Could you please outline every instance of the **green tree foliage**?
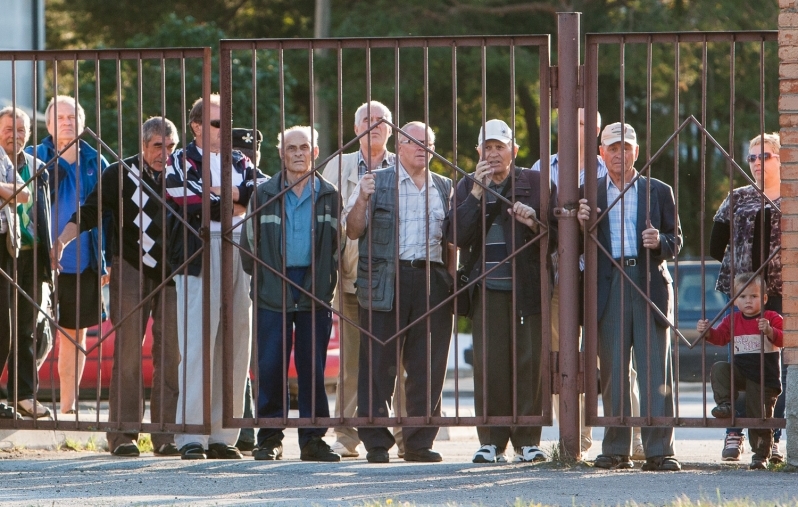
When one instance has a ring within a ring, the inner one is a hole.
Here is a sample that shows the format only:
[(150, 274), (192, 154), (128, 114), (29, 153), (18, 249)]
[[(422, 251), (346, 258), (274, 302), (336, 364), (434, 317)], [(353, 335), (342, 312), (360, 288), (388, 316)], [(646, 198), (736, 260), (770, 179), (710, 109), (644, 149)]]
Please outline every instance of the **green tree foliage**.
[[(186, 123), (191, 103), (202, 95), (202, 61), (198, 59), (155, 59), (142, 59), (140, 71), (136, 60), (121, 61), (118, 70), (115, 60), (85, 61), (80, 64), (80, 93), (89, 123), (99, 114), (102, 139), (122, 156), (135, 153), (139, 145), (139, 128), (142, 121), (151, 116), (164, 115), (173, 120), (178, 127), (186, 126), (181, 136), (184, 145), (194, 137)], [(233, 87), (234, 125), (249, 128), (256, 124), (267, 140), (275, 139), (281, 127), (278, 66), (277, 60), (267, 54), (257, 54), (254, 61), (257, 99), (257, 109), (253, 112), (252, 106), (253, 74), (251, 57), (243, 64), (239, 61), (233, 62), (233, 82), (248, 85)], [(127, 42), (127, 47), (139, 48), (180, 47), (189, 42), (198, 46), (216, 46), (220, 39), (226, 38), (224, 32), (212, 23), (199, 24), (191, 17), (183, 19), (171, 14), (159, 26), (158, 31), (151, 35), (137, 35)], [(264, 149), (261, 167), (275, 173), (279, 166), (276, 151)], [(287, 111), (291, 111), (290, 94), (295, 81), (289, 73), (284, 73)], [(219, 91), (219, 72), (211, 72), (211, 91)], [(217, 54), (212, 57), (211, 70), (218, 69), (219, 59)], [(290, 112), (287, 116), (288, 124), (294, 121)], [(258, 114), (255, 124), (253, 114)]]
[[(521, 147), (517, 165), (528, 166), (539, 157), (542, 135), (541, 130), (539, 53), (536, 48), (517, 48), (512, 56), (506, 48), (487, 48), (484, 63), (480, 50), (457, 47), (456, 78), (453, 82), (452, 48), (400, 49), (397, 78), (396, 53), (390, 49), (345, 49), (339, 54), (332, 50), (313, 54), (313, 75), (322, 86), (317, 97), (327, 102), (334, 123), (328, 134), (334, 148), (352, 140), (352, 112), (370, 96), (393, 108), (398, 123), (427, 117), (438, 135), (436, 150), (466, 170), (474, 166), (476, 139), (484, 108), (487, 118), (498, 116), (516, 124), (516, 136)], [(678, 49), (671, 44), (654, 44), (649, 65), (645, 45), (626, 44), (622, 61), (619, 47), (600, 46), (599, 109), (607, 123), (623, 118), (637, 128), (642, 140), (639, 168), (660, 149), (681, 122), (691, 115), (740, 163), (749, 139), (761, 131), (777, 130), (777, 57), (775, 43), (708, 43), (682, 44)], [(736, 0), (377, 0), (332, 0), (331, 37), (375, 37), (464, 35), (552, 34), (552, 65), (556, 64), (557, 12), (581, 12), (582, 32), (729, 31), (775, 29), (778, 12), (777, 2), (740, 2)], [(218, 45), (209, 32), (207, 38), (191, 33), (167, 34), (162, 27), (171, 12), (179, 19), (190, 14), (200, 23), (209, 22), (234, 38), (273, 38), (312, 37), (315, 0), (164, 0), (154, 4), (128, 0), (48, 0), (48, 40), (52, 48), (128, 45)], [(730, 173), (735, 186), (746, 182), (718, 150), (703, 142), (699, 129), (689, 128), (652, 163), (652, 175), (675, 185), (685, 229), (686, 253), (699, 255), (701, 223), (707, 232), (716, 208), (728, 191)], [(257, 77), (258, 125), (264, 120), (289, 123), (310, 121), (313, 91), (308, 50), (284, 50), (283, 59), (292, 76), (283, 90), (287, 111), (261, 110), (264, 99), (280, 93), (274, 74), (267, 78)], [(234, 82), (236, 124), (252, 103), (250, 54), (236, 53), (239, 64), (246, 69)], [(554, 110), (550, 144), (556, 152), (557, 135), (556, 114)], [(274, 62), (278, 54), (259, 51), (257, 57)], [(760, 94), (760, 69), (764, 67), (764, 94)], [(435, 163), (434, 169), (451, 174), (446, 165)], [(160, 33), (162, 37), (136, 35)], [(515, 65), (511, 79), (511, 60)]]

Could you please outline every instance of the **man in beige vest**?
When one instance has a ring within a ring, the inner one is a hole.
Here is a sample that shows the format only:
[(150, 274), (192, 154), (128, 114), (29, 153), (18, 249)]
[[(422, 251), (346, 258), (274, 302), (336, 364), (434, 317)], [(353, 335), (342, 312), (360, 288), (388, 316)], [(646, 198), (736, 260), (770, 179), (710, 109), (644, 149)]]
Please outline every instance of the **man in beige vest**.
[[(392, 132), (390, 125), (380, 121), (392, 122), (392, 115), (388, 107), (376, 100), (362, 104), (356, 111), (354, 121), (354, 132), (359, 138), (360, 147), (357, 152), (339, 155), (330, 160), (323, 172), (323, 177), (340, 188), (342, 202), (346, 203), (362, 176), (368, 171), (389, 167), (395, 165), (395, 154), (386, 149)], [(357, 384), (360, 338), (358, 327), (340, 318), (343, 379), (338, 381), (335, 416), (355, 417), (357, 404)], [(358, 241), (347, 239), (341, 262), (340, 278), (342, 290), (337, 292), (333, 307), (342, 310), (344, 317), (354, 323), (358, 323), (358, 303), (355, 291), (355, 281), (357, 273)], [(337, 439), (331, 449), (343, 457), (357, 457), (360, 440), (356, 428), (340, 426), (335, 428)], [(403, 452), (401, 429), (397, 428), (393, 433), (401, 456)], [(395, 411), (405, 415), (403, 407), (394, 407)], [(397, 392), (403, 388), (403, 383), (397, 383)], [(404, 400), (403, 392), (397, 399)]]

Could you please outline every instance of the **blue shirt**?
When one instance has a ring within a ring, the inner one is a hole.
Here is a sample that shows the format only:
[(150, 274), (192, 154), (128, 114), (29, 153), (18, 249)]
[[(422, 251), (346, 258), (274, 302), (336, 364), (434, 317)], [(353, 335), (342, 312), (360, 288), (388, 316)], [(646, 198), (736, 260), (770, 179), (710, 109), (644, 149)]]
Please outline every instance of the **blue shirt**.
[[(559, 180), (558, 157), (558, 153), (550, 156), (550, 178), (551, 182), (560, 187)], [(607, 174), (607, 170), (606, 165), (601, 157), (597, 155), (597, 178), (601, 178)], [(584, 170), (580, 170), (579, 175), (579, 185), (580, 187), (584, 185)], [(532, 166), (532, 170), (536, 170), (540, 171), (540, 159)]]
[[(637, 257), (637, 225), (636, 221), (638, 210), (637, 182), (624, 193), (622, 198), (609, 209), (609, 220), (612, 256), (617, 259), (621, 257), (621, 234), (623, 230), (623, 253), (625, 258)], [(616, 187), (611, 178), (607, 177), (607, 205), (610, 206), (620, 194), (620, 190)], [(620, 216), (623, 205), (623, 218)]]
[[(56, 201), (51, 204), (51, 222), (56, 225), (51, 229), (54, 243), (57, 238), (79, 206), (84, 204), (85, 199), (78, 199), (78, 190), (76, 180), (77, 170), (77, 163), (70, 164), (60, 157), (59, 164), (67, 170), (59, 175), (58, 188), (56, 196)], [(80, 234), (79, 238), (72, 242), (65, 248), (60, 262), (62, 267), (61, 272), (72, 274), (80, 273), (90, 267), (91, 255), (91, 232), (87, 231)], [(83, 196), (88, 195), (92, 189), (80, 189)], [(80, 259), (78, 259), (78, 247), (80, 247)], [(55, 184), (54, 177), (50, 184)]]
[[(292, 189), (285, 193), (286, 241), (286, 252), (285, 257), (287, 267), (308, 267), (311, 263), (311, 249), (312, 245), (311, 230), (312, 221), (311, 186), (307, 183), (298, 197)], [(315, 198), (317, 201), (320, 184), (319, 179), (311, 177), (315, 188)], [(289, 183), (284, 179), (284, 187), (290, 187)]]

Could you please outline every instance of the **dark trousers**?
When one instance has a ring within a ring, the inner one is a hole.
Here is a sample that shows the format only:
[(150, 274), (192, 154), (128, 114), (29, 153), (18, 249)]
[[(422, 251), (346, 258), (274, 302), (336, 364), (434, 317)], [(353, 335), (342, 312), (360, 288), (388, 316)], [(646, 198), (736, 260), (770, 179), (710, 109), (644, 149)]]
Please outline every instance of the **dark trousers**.
[[(13, 280), (14, 275), (13, 271), (13, 259), (6, 248), (7, 234), (0, 234), (0, 268), (5, 274), (0, 273), (0, 367), (5, 364), (11, 349), (11, 323), (12, 305), (14, 301), (11, 290), (11, 283), (6, 277), (6, 275)], [(13, 398), (13, 393), (9, 390), (9, 397)]]
[[(745, 413), (747, 417), (756, 418), (773, 418), (776, 401), (782, 390), (770, 387), (764, 387), (764, 399), (760, 395), (760, 384), (753, 380), (746, 378), (738, 367), (734, 365), (734, 394), (744, 391), (746, 400)], [(733, 403), (732, 397), (731, 376), (732, 365), (727, 362), (716, 362), (711, 368), (711, 383), (716, 404), (727, 403)], [(763, 458), (770, 458), (773, 442), (773, 431), (769, 429), (755, 429), (749, 428), (748, 431), (751, 448), (756, 455)]]
[[(16, 388), (16, 395), (18, 400), (33, 398), (38, 380), (34, 342), (36, 330), (36, 323), (40, 316), (37, 308), (33, 305), (20, 293), (17, 299), (16, 323), (17, 327), (17, 349), (14, 355), (13, 342), (9, 342), (11, 351), (8, 356), (8, 400), (13, 401)], [(17, 282), (25, 293), (32, 298), (41, 306), (43, 301), (42, 283), (45, 281), (46, 271), (40, 256), (38, 263), (34, 270), (34, 259), (37, 251), (33, 249), (20, 250), (17, 262)], [(13, 303), (14, 290), (11, 289), (11, 302)], [(37, 289), (34, 294), (34, 288), (38, 284)]]
[[(292, 346), (295, 350), (294, 357), (298, 378), (298, 390), (299, 414), (301, 418), (320, 417), (329, 417), (329, 407), (324, 382), (324, 373), (332, 323), (332, 314), (329, 310), (279, 312), (258, 308), (258, 361), (259, 373), (258, 418), (282, 418), (288, 406), (288, 392), (286, 379)], [(327, 428), (298, 428), (300, 449), (309, 442), (312, 436), (324, 436)], [(258, 445), (275, 438), (282, 440), (284, 436), (281, 428), (261, 428), (258, 433)], [(307, 268), (289, 268), (287, 274), (292, 281), (302, 284)], [(299, 292), (292, 287), (291, 294), (295, 301), (299, 301)], [(313, 325), (315, 316), (315, 330)]]
[[(439, 416), (441, 412), (441, 397), (452, 333), (452, 303), (448, 303), (395, 339), (385, 342), (399, 330), (427, 312), (427, 298), (423, 296), (428, 293), (430, 309), (448, 297), (452, 285), (451, 278), (442, 267), (432, 267), (428, 284), (425, 269), (400, 266), (398, 295), (395, 299), (398, 303), (398, 329), (396, 311), (379, 312), (360, 307), (360, 323), (362, 328), (369, 330), (379, 339), (374, 341), (362, 332), (359, 359), (358, 396), (358, 417), (387, 417), (390, 413), (397, 373), (397, 358), (401, 357), (407, 376), (405, 384), (407, 416)], [(406, 427), (402, 428), (406, 451), (414, 451), (431, 447), (438, 432), (438, 427)], [(394, 436), (385, 427), (360, 427), (358, 433), (367, 450), (377, 447), (391, 448), (395, 442)]]
[[(510, 416), (515, 413), (520, 416), (542, 415), (542, 387), (540, 366), (542, 343), (542, 319), (540, 314), (519, 317), (512, 307), (512, 292), (486, 289), (484, 303), (481, 288), (477, 288), (474, 295), (473, 334), (474, 368), (474, 399), (476, 416)], [(476, 426), (480, 445), (493, 444), (502, 453), (510, 440), (515, 448), (540, 444), (541, 426)], [(515, 341), (513, 342), (513, 321), (515, 321)], [(513, 372), (515, 372), (515, 392), (513, 392)], [(486, 333), (483, 339), (483, 327)]]
[[(177, 333), (177, 307), (175, 286), (168, 285), (139, 310), (131, 313), (141, 300), (152, 292), (158, 284), (140, 273), (137, 266), (133, 266), (119, 257), (114, 257), (112, 266), (110, 288), (110, 313), (112, 322), (118, 327), (115, 333), (114, 360), (109, 396), (109, 422), (138, 422), (142, 420), (144, 406), (142, 368), (142, 345), (148, 320), (152, 315), (153, 321), (152, 329), (153, 341), (152, 349), (153, 369), (150, 410), (152, 424), (175, 422), (179, 392), (178, 369), (180, 358)], [(109, 450), (113, 451), (119, 445), (138, 441), (138, 432), (107, 432)], [(155, 449), (174, 441), (173, 435), (165, 433), (152, 433), (152, 442)]]
[[(603, 404), (605, 416), (631, 416), (631, 389), (630, 374), (631, 354), (634, 353), (640, 396), (640, 416), (674, 416), (673, 383), (670, 336), (666, 329), (657, 323), (647, 303), (623, 277), (617, 269), (613, 269), (609, 298), (605, 312), (599, 322), (598, 347)], [(642, 427), (641, 432), (646, 458), (674, 455), (674, 427)], [(632, 436), (633, 430), (631, 426), (606, 427), (602, 448), (602, 454), (630, 456), (632, 452)], [(624, 268), (631, 278), (640, 287), (645, 287), (645, 270), (639, 265)], [(623, 283), (623, 311), (621, 311), (621, 287)]]

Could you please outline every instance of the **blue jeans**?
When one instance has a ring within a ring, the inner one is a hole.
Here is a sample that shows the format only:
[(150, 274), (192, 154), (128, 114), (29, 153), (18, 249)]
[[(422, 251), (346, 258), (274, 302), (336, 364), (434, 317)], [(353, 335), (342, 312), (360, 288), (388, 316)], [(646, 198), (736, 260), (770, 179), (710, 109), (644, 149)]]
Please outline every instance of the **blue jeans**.
[[(288, 390), (287, 375), (292, 346), (295, 350), (294, 358), (298, 376), (298, 390), (299, 414), (301, 418), (318, 417), (329, 417), (329, 407), (324, 382), (324, 373), (332, 323), (332, 314), (329, 310), (280, 312), (259, 308), (257, 337), (258, 343), (259, 388), (258, 393), (258, 418), (282, 418), (288, 409)], [(304, 447), (314, 436), (324, 436), (327, 428), (298, 428), (300, 448)], [(281, 428), (260, 428), (257, 439), (259, 447), (267, 440), (276, 438), (282, 441), (284, 435)], [(292, 281), (301, 284), (307, 268), (289, 268), (287, 274)], [(299, 291), (292, 287), (288, 299), (299, 300)], [(315, 333), (312, 327), (315, 312)], [(312, 399), (315, 391), (315, 405)]]

